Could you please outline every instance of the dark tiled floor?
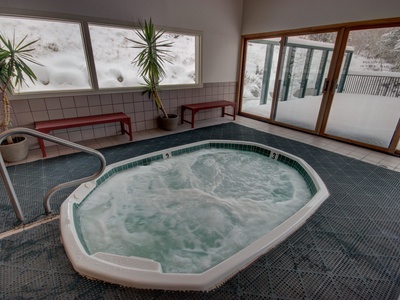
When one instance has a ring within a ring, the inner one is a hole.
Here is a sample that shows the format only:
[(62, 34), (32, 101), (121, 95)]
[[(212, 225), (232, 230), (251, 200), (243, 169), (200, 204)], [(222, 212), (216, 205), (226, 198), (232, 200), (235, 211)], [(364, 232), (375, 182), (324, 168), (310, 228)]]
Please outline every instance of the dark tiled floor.
[[(75, 273), (65, 254), (59, 238), (59, 226), (57, 220), (0, 240), (0, 298), (5, 299), (152, 299), (398, 299), (400, 292), (400, 173), (392, 171), (304, 144), (230, 123), (114, 147), (101, 150), (109, 163), (158, 150), (206, 139), (232, 139), (253, 141), (272, 146), (299, 156), (304, 159), (317, 171), (328, 187), (331, 195), (312, 217), (296, 232), (285, 241), (232, 278), (220, 287), (208, 293), (193, 293), (138, 290), (86, 279)], [(10, 167), (9, 172), (20, 197), (21, 204), (29, 222), (39, 218), (43, 211), (41, 197), (55, 183), (94, 173), (97, 162), (82, 153)], [(15, 216), (2, 189), (0, 203), (1, 231), (8, 230), (17, 224)], [(52, 202), (52, 206), (56, 212), (70, 190), (57, 193)]]

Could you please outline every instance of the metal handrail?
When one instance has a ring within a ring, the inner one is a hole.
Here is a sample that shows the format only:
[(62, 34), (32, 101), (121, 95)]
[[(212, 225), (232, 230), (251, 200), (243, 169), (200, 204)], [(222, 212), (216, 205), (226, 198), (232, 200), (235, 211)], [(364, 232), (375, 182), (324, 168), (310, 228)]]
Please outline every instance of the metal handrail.
[[(93, 180), (99, 177), (103, 172), (106, 166), (106, 161), (103, 155), (98, 151), (57, 137), (46, 134), (27, 128), (14, 128), (6, 131), (0, 134), (0, 144), (7, 137), (12, 135), (25, 134), (50, 141), (56, 143), (88, 153), (98, 157), (101, 164), (100, 169), (94, 174), (90, 176), (75, 180), (60, 184), (54, 187), (47, 192), (43, 200), (43, 204), (46, 214), (51, 214), (50, 200), (54, 193), (59, 190)], [(5, 187), (16, 215), (19, 220), (23, 222), (25, 219), (7, 170), (3, 159), (0, 152), (0, 172), (4, 182)]]

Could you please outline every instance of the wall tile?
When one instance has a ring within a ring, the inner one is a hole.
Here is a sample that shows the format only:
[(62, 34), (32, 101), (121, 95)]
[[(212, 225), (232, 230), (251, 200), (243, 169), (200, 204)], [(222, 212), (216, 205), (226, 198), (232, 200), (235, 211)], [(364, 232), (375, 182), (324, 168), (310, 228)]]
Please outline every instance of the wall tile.
[(12, 100), (10, 101), (12, 109), (15, 113), (26, 112), (30, 112), (31, 110), (31, 109), (27, 100)]
[(169, 99), (177, 99), (178, 97), (178, 91), (176, 90), (171, 90), (169, 94)]
[(101, 102), (100, 104), (100, 99), (99, 95), (89, 95), (88, 98), (88, 104), (90, 107), (95, 106), (100, 106)]
[(167, 112), (170, 107), (170, 100), (168, 99), (162, 99), (162, 100), (165, 110), (166, 108)]
[(148, 121), (153, 119), (154, 117), (154, 112), (152, 111), (146, 111), (144, 114), (145, 121)]
[(148, 101), (144, 102), (144, 110), (147, 111), (155, 109), (155, 105), (154, 105), (153, 101)]
[(62, 110), (60, 109), (56, 109), (58, 110), (48, 110), (49, 119), (51, 120), (62, 119), (64, 118), (64, 115)]
[(155, 121), (153, 120), (147, 120), (149, 121), (145, 121), (145, 129), (148, 130), (152, 129), (156, 127), (155, 125)]
[(141, 122), (145, 120), (145, 116), (144, 112), (137, 112), (139, 113), (135, 113), (134, 122)]
[(78, 116), (77, 113), (77, 112), (76, 108), (68, 108), (63, 110), (64, 118), (73, 118)]
[(88, 105), (88, 100), (86, 96), (75, 96), (74, 98), (75, 106), (78, 107), (87, 107)]
[(32, 114), (34, 121), (44, 121), (49, 120), (49, 116), (47, 110), (43, 110), (45, 111), (36, 111), (32, 112)]
[(75, 103), (73, 97), (62, 97), (64, 98), (60, 98), (61, 107), (64, 108), (71, 108), (75, 107)]
[(68, 135), (68, 139), (73, 142), (82, 141), (82, 135), (80, 129), (79, 131), (69, 132)]
[(117, 127), (115, 124), (107, 124), (107, 126), (105, 126), (105, 128), (106, 136), (110, 136), (114, 135), (121, 134), (121, 130), (119, 125), (119, 123)]
[(112, 98), (111, 94), (102, 94), (101, 96), (100, 94), (101, 105), (111, 105), (112, 103)]
[(112, 94), (112, 103), (115, 104), (119, 104), (123, 103), (123, 101), (122, 94)]
[(34, 123), (34, 120), (31, 112), (21, 112), (23, 113), (19, 113), (15, 114), (16, 123), (18, 124), (13, 123), (13, 126), (26, 126), (26, 125)]
[(94, 134), (95, 138), (99, 138), (107, 136), (106, 135), (104, 127), (100, 128), (95, 128), (94, 130)]
[(184, 98), (185, 96), (185, 90), (178, 90), (178, 98)]
[(177, 101), (178, 103), (177, 99), (171, 99), (170, 102), (170, 108), (176, 108), (177, 106)]
[[(157, 118), (159, 114), (154, 104), (153, 100), (149, 100), (147, 95), (142, 96), (140, 91), (132, 93), (122, 93), (68, 97), (21, 100), (16, 100), (12, 101), (13, 109), (12, 117), (14, 126), (23, 126), (33, 128), (34, 120), (59, 119), (81, 116), (103, 114), (115, 112), (124, 112), (131, 117), (133, 132), (152, 129), (157, 127)], [(168, 112), (169, 113), (180, 115), (180, 109), (183, 104), (188, 104), (225, 99), (232, 101), (236, 100), (236, 82), (225, 82), (221, 83), (205, 83), (202, 88), (178, 90), (162, 91), (161, 95)], [(56, 131), (55, 135), (67, 139), (72, 138), (75, 142), (81, 139), (85, 140), (119, 134), (120, 129), (119, 124), (101, 124), (94, 126), (78, 127), (67, 130)], [(214, 109), (212, 110), (199, 112), (196, 116), (197, 121), (202, 119), (220, 117), (220, 109)], [(187, 120), (190, 118), (190, 112), (186, 111), (185, 115)], [(34, 147), (38, 147), (37, 142)]]
[(188, 89), (184, 90), (184, 96), (185, 98), (189, 98), (193, 96), (193, 90), (191, 89)]
[(90, 113), (90, 115), (98, 115), (102, 114), (102, 111), (101, 106), (91, 106), (89, 107)]
[(146, 130), (145, 122), (144, 121), (142, 122), (136, 122), (136, 129), (137, 131), (141, 131)]
[(113, 104), (113, 109), (114, 113), (121, 112), (125, 111), (124, 110), (122, 102), (121, 104)]
[(95, 138), (94, 133), (92, 128), (88, 129), (82, 130), (82, 139), (85, 140), (90, 140)]
[(143, 96), (140, 92), (135, 92), (137, 93), (133, 93), (134, 102), (140, 102), (144, 101), (144, 97), (148, 98), (147, 97), (147, 95)]
[(31, 111), (42, 111), (47, 110), (46, 104), (44, 100), (45, 99), (32, 99), (28, 100)]
[(123, 103), (132, 103), (134, 101), (133, 98), (133, 94), (131, 93), (125, 93), (121, 96), (123, 96)]
[(113, 109), (113, 105), (103, 105), (105, 106), (101, 106), (102, 110), (102, 113), (105, 114), (109, 114), (114, 112)]
[(46, 106), (48, 110), (57, 109), (61, 109), (61, 103), (59, 98), (46, 98), (45, 100)]
[(144, 110), (144, 106), (143, 102), (136, 102), (138, 103), (134, 103), (134, 111), (137, 112), (143, 112)]
[(124, 103), (124, 111), (125, 113), (129, 113), (134, 112), (134, 106), (133, 102), (129, 102), (131, 103)]
[(77, 109), (76, 107), (77, 115), (78, 117), (89, 116), (90, 116), (90, 111), (89, 107), (78, 107)]

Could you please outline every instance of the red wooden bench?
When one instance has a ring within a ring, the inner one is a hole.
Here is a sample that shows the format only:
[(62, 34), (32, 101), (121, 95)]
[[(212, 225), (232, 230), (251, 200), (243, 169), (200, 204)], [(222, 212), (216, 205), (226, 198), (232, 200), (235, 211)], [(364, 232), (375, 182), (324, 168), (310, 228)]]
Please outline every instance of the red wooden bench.
[[(185, 122), (191, 124), (191, 127), (194, 128), (194, 118), (196, 113), (201, 110), (207, 109), (218, 108), (222, 108), (222, 118), (226, 115), (232, 116), (234, 121), (235, 119), (235, 106), (236, 108), (235, 102), (233, 102), (225, 100), (221, 100), (219, 101), (207, 102), (201, 103), (182, 105), (181, 108), (181, 121), (182, 125)], [(191, 111), (192, 115), (191, 116), (191, 121), (185, 120), (184, 117), (184, 113), (186, 109), (192, 110)], [(225, 107), (233, 107), (234, 112), (231, 114), (225, 112)]]
[[(61, 119), (35, 122), (35, 129), (40, 132), (48, 134), (53, 130), (63, 129), (75, 127), (86, 126), (108, 123), (116, 122), (120, 122), (121, 126), (121, 130), (122, 134), (127, 133), (132, 141), (132, 133), (131, 120), (129, 116), (124, 113), (120, 112), (121, 113), (116, 113), (100, 115), (79, 117), (73, 118)], [(42, 153), (43, 157), (46, 157), (46, 153), (44, 143), (42, 139), (38, 138), (38, 140)], [(124, 125), (128, 125), (128, 132), (125, 128)]]

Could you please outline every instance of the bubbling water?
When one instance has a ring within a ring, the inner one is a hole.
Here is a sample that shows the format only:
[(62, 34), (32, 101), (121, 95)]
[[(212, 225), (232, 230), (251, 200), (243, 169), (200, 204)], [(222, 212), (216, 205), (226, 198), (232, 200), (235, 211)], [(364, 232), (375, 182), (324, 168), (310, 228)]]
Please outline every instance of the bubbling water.
[(78, 217), (82, 233), (90, 253), (102, 252), (128, 256), (136, 256), (152, 259), (160, 263), (164, 273), (201, 273), (236, 253), (267, 233), (290, 217), (308, 202), (312, 196), (302, 176), (291, 167), (253, 152), (222, 149), (207, 149), (175, 157), (118, 173), (97, 188), (82, 204), (78, 210)]

